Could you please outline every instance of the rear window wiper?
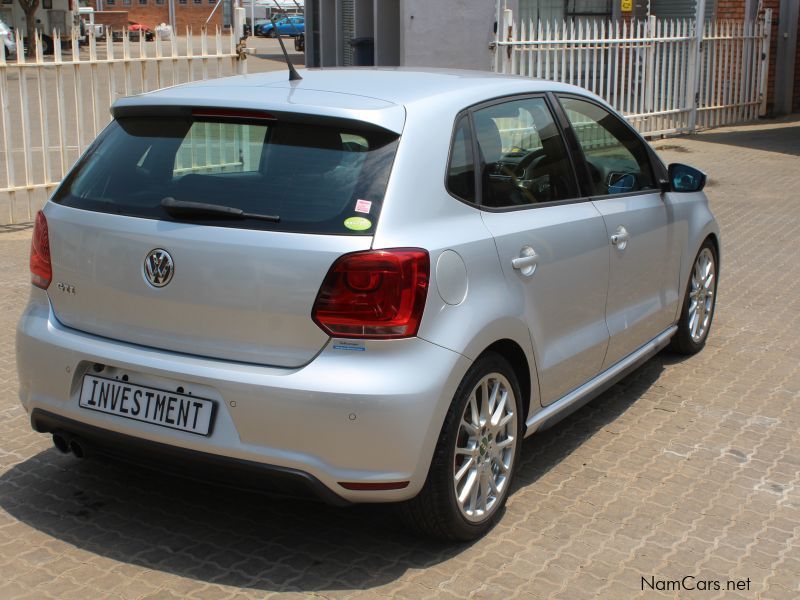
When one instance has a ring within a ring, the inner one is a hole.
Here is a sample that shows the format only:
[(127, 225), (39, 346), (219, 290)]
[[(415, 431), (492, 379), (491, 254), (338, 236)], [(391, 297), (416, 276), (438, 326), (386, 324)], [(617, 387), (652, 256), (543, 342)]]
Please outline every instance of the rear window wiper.
[(216, 217), (222, 219), (244, 220), (249, 219), (273, 222), (280, 222), (280, 217), (276, 215), (270, 215), (246, 212), (241, 209), (229, 206), (210, 204), (177, 200), (172, 197), (166, 197), (161, 200), (160, 205), (170, 215), (176, 217)]

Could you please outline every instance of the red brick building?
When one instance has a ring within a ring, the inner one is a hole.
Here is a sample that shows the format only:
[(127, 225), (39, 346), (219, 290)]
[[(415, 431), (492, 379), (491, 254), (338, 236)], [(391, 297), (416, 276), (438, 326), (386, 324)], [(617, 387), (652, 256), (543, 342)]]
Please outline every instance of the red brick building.
[[(140, 23), (154, 30), (159, 24), (163, 23), (172, 25), (175, 32), (180, 35), (185, 33), (187, 26), (197, 33), (203, 27), (214, 9), (218, 0), (90, 0), (89, 5), (93, 7), (98, 11), (128, 11), (128, 21)], [(212, 32), (216, 27), (225, 28), (230, 26), (232, 19), (232, 10), (235, 0), (222, 0), (221, 4), (216, 10), (208, 25)]]

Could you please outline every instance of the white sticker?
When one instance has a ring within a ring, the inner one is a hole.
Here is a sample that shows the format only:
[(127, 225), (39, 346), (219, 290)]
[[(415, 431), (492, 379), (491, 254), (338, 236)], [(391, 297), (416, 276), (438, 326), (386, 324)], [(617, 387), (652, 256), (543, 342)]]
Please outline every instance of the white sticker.
[(367, 200), (358, 199), (355, 206), (355, 212), (364, 213), (369, 213), (371, 209), (372, 202)]
[(333, 350), (360, 351), (365, 351), (365, 346), (363, 342), (359, 342), (349, 341), (338, 339), (333, 339)]

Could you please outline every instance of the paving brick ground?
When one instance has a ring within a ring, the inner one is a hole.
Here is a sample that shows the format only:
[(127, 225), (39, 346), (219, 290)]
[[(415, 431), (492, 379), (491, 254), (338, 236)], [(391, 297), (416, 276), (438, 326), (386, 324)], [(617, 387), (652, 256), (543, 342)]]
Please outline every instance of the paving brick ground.
[[(142, 470), (76, 459), (55, 452), (46, 437), (33, 433), (16, 399), (13, 328), (27, 296), (29, 230), (0, 232), (0, 598), (210, 598), (315, 595), (326, 597), (501, 598), (675, 597), (708, 598), (800, 598), (800, 252), (800, 117), (656, 143), (667, 160), (691, 163), (710, 172), (708, 193), (723, 230), (724, 255), (716, 321), (706, 351), (686, 361), (664, 353), (554, 429), (525, 441), (520, 474), (500, 526), (473, 545), (440, 545), (410, 537), (385, 507), (332, 508), (265, 497), (174, 480)], [(722, 582), (722, 591), (642, 591), (642, 576), (663, 582), (688, 576)], [(726, 593), (727, 580), (740, 580), (750, 589)]]

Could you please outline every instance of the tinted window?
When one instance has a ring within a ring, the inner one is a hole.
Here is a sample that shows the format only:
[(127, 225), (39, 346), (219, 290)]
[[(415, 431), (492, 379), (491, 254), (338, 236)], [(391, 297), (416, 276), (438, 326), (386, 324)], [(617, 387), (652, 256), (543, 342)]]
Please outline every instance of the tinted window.
[[(223, 226), (317, 233), (371, 234), (377, 222), (396, 146), (397, 136), (387, 132), (361, 131), (348, 127), (327, 126), (275, 121), (241, 122), (171, 118), (125, 118), (111, 123), (55, 194), (53, 201), (78, 208), (135, 216), (167, 220), (171, 218), (160, 205), (161, 199), (170, 196), (177, 200), (229, 206), (248, 212), (280, 216), (280, 222), (204, 219), (201, 223)], [(363, 217), (371, 226), (360, 220), (356, 232), (343, 224), (351, 217)]]
[(592, 179), (593, 193), (597, 195), (615, 194), (656, 188), (648, 153), (644, 143), (622, 120), (594, 103), (567, 97), (562, 97), (561, 101), (586, 158)]
[(455, 130), (448, 168), (447, 185), (449, 191), (460, 198), (470, 202), (475, 202), (475, 182), (472, 140), (468, 116), (463, 116), (459, 120)]
[(571, 165), (562, 139), (544, 99), (534, 98), (514, 101), (488, 107), (474, 113), (475, 133), (481, 151), (481, 166), (482, 204), (491, 207), (503, 207), (536, 204), (573, 198), (578, 195)]

